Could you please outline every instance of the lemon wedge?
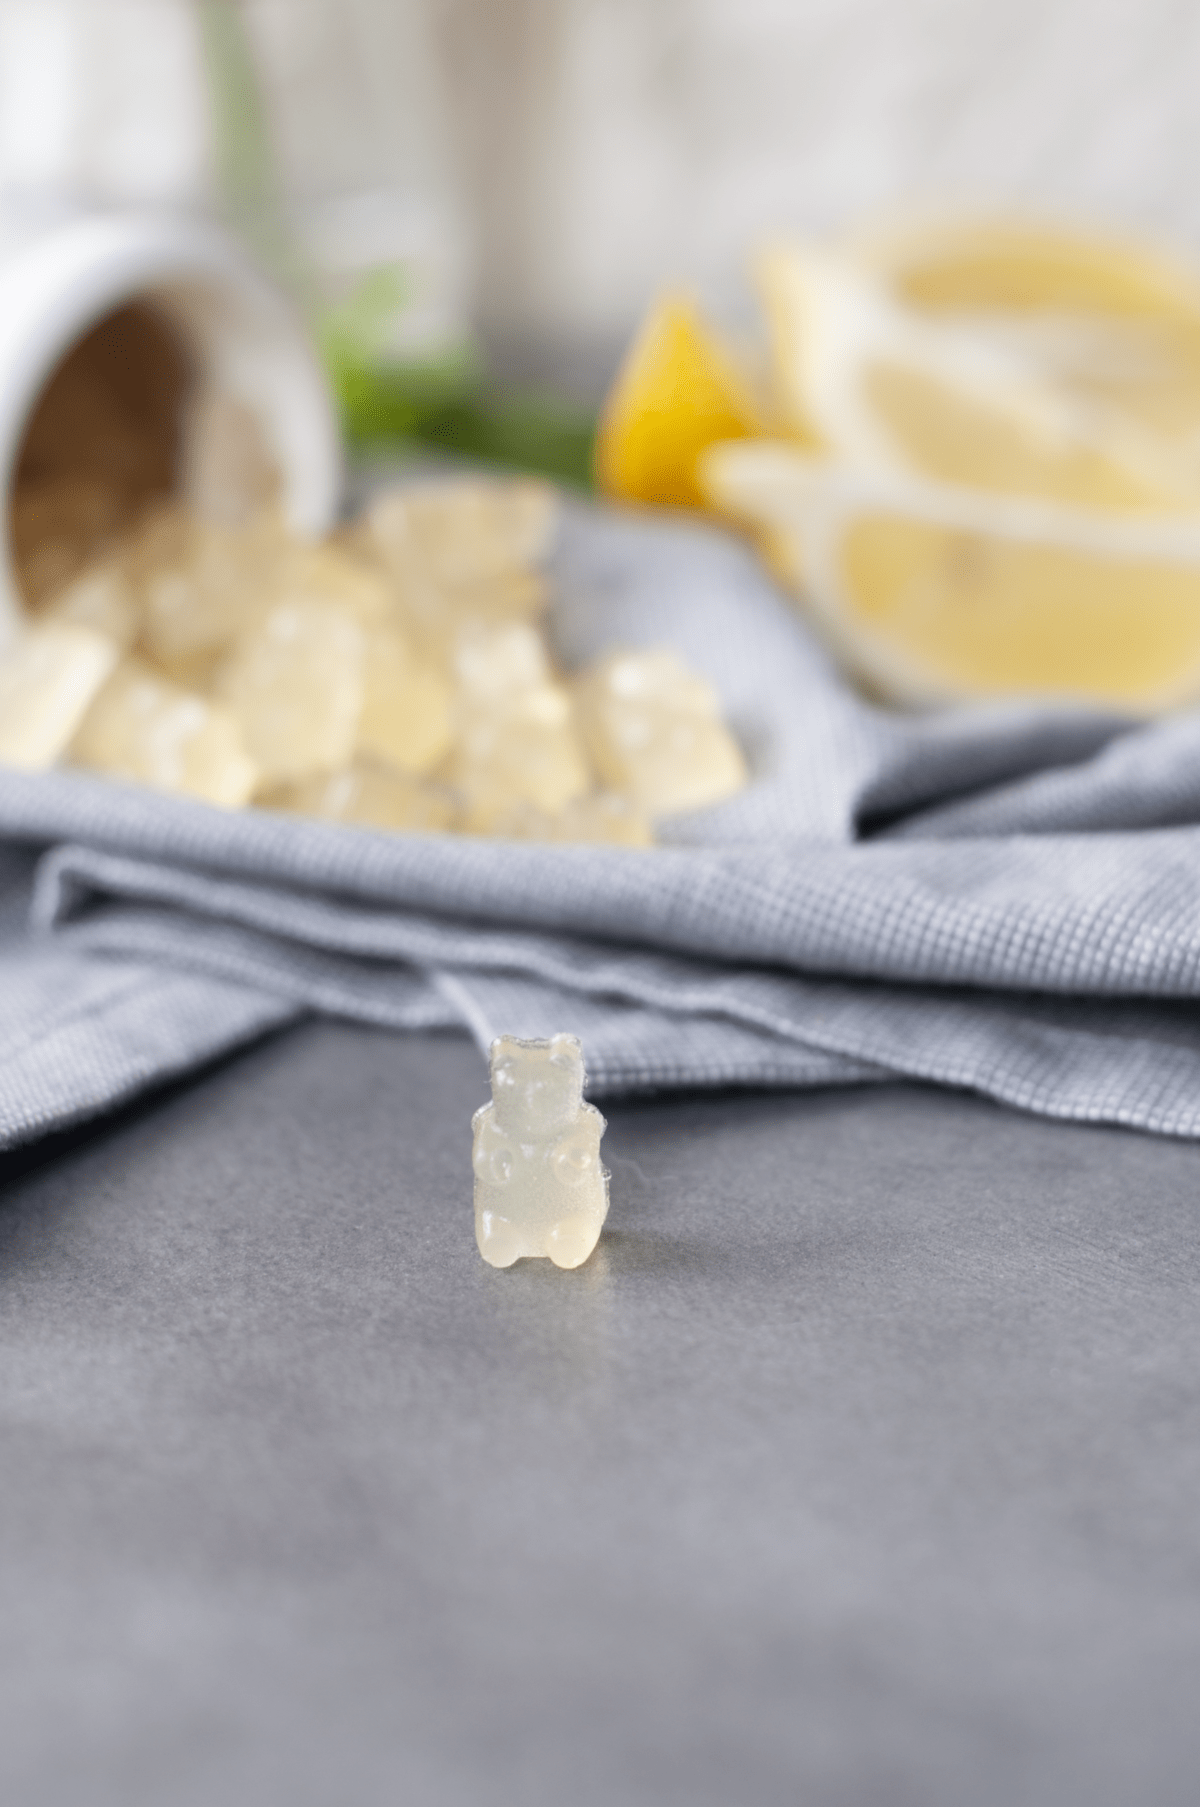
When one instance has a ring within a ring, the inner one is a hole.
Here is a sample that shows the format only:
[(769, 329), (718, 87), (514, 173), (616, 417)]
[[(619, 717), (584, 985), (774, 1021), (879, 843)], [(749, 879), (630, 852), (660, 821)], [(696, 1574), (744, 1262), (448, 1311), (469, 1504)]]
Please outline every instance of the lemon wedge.
[(687, 297), (669, 293), (654, 303), (633, 342), (604, 409), (596, 438), (595, 469), (598, 487), (615, 498), (665, 506), (701, 508), (706, 502), (695, 475), (698, 455), (713, 442), (756, 436), (767, 430), (762, 408), (734, 358)]

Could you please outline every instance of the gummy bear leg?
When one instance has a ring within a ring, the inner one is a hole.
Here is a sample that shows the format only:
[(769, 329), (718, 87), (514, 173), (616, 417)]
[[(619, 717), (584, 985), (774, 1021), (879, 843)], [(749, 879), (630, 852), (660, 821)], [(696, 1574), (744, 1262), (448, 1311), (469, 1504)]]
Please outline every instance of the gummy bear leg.
[(555, 1264), (564, 1269), (576, 1268), (587, 1260), (597, 1244), (603, 1222), (592, 1213), (580, 1213), (559, 1220), (550, 1230), (546, 1243), (546, 1252)]
[(508, 1220), (487, 1209), (478, 1213), (476, 1217), (476, 1233), (479, 1250), (485, 1261), (498, 1268), (503, 1268), (512, 1264), (523, 1253), (515, 1226)]

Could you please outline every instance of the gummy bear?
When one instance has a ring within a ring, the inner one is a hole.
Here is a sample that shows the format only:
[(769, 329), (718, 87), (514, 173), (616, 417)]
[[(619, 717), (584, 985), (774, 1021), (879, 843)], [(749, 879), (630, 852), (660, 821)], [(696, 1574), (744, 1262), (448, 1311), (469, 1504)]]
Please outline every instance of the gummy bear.
[(576, 682), (576, 707), (584, 740), (600, 778), (609, 789), (628, 794), (651, 818), (697, 809), (722, 801), (743, 787), (748, 776), (742, 753), (722, 720), (716, 692), (668, 646), (617, 650), (596, 661)]
[(325, 601), (304, 597), (278, 602), (260, 622), (240, 638), (230, 659), (217, 675), (216, 691), (236, 719), (248, 751), (268, 784), (293, 782), (342, 768), (351, 759), (363, 695), (364, 635), (355, 621)]
[(0, 656), (0, 765), (38, 771), (54, 764), (62, 755), (117, 662), (120, 648), (110, 639), (90, 627), (67, 622), (44, 621), (27, 628)]
[(589, 774), (573, 721), (569, 693), (553, 679), (542, 638), (528, 623), (486, 627), (476, 624), (459, 633), (455, 651), (455, 674), (458, 682), (459, 738), (445, 773), (467, 801), (467, 826), (477, 831), (494, 816), (523, 803), (552, 814), (589, 790)]
[(452, 699), (449, 686), (433, 667), (415, 655), (405, 636), (394, 626), (384, 626), (368, 632), (365, 643), (363, 700), (358, 722), (356, 748), (361, 755), (414, 777), (431, 769), (448, 753), (453, 741)]
[(236, 722), (225, 707), (179, 687), (136, 656), (126, 659), (103, 686), (84, 717), (69, 751), (73, 763), (169, 792), (190, 795), (221, 807), (236, 808), (248, 802), (260, 775), (245, 750)]
[(581, 1266), (594, 1249), (608, 1210), (608, 1174), (600, 1163), (600, 1141), (606, 1125), (603, 1116), (582, 1098), (584, 1071), (581, 1044), (576, 1037), (561, 1033), (548, 1040), (522, 1040), (508, 1035), (493, 1041), (489, 1057), (493, 1101), (476, 1112), (472, 1120), (476, 1237), (481, 1254), (492, 1266), (507, 1267), (521, 1256), (547, 1256), (561, 1268)]
[(137, 636), (139, 625), (138, 601), (128, 576), (117, 560), (102, 561), (87, 567), (57, 595), (42, 612), (41, 618), (90, 628), (104, 635), (122, 651), (129, 650)]

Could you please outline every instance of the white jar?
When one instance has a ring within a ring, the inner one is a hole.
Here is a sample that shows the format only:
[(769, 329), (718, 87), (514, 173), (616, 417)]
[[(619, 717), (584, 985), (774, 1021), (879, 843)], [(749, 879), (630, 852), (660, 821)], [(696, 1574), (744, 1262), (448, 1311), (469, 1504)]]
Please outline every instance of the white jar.
[[(341, 492), (341, 460), (336, 418), (324, 376), (296, 313), (229, 238), (215, 228), (186, 216), (104, 213), (79, 216), (44, 225), (0, 221), (0, 492), (4, 496), (5, 531), (0, 552), (0, 642), (9, 637), (19, 621), (21, 600), (11, 538), (10, 501), (18, 463), (52, 376), (60, 371), (56, 404), (68, 419), (70, 369), (60, 372), (65, 357), (108, 318), (122, 321), (121, 357), (136, 363), (142, 345), (148, 360), (165, 339), (173, 342), (188, 373), (185, 398), (178, 387), (154, 405), (195, 415), (195, 398), (228, 398), (250, 414), (279, 473), (282, 506), (289, 525), (300, 534), (318, 534), (333, 524)], [(156, 423), (182, 441), (187, 424), (181, 419)]]

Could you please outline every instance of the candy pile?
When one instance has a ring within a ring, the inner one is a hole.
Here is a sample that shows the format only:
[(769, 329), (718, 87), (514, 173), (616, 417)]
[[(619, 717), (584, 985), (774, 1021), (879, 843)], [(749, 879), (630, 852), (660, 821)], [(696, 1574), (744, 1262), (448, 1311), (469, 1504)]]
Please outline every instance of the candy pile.
[(385, 829), (448, 830), (506, 837), (650, 844), (654, 819), (718, 802), (745, 783), (745, 765), (708, 685), (667, 648), (615, 650), (569, 680), (555, 670), (541, 625), (548, 595), (541, 567), (554, 527), (554, 495), (540, 483), (460, 481), (397, 489), (379, 496), (354, 523), (315, 547), (292, 538), (269, 506), (234, 525), (175, 504), (159, 505), (63, 582), (43, 581), (22, 633), (0, 655), (0, 763), (35, 771), (62, 762), (225, 806), (257, 805)]

